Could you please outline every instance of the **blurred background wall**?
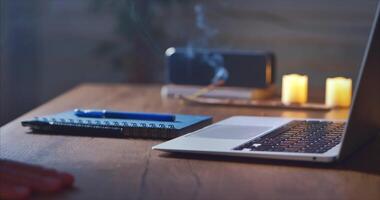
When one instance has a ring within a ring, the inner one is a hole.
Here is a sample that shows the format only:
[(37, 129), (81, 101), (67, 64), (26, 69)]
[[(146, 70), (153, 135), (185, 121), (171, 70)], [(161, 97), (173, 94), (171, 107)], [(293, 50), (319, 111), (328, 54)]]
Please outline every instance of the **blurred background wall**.
[(283, 74), (296, 72), (309, 75), (311, 86), (323, 87), (325, 77), (338, 75), (355, 78), (363, 53), (376, 7), (377, 0), (316, 0), (312, 1), (298, 0), (212, 0), (205, 1), (181, 0), (1, 0), (1, 41), (0, 59), (1, 63), (0, 86), (0, 124), (3, 124), (38, 105), (67, 90), (83, 82), (138, 82), (161, 83), (165, 82), (164, 51), (171, 46), (188, 46), (242, 50), (270, 50), (276, 54), (278, 63), (277, 83)]

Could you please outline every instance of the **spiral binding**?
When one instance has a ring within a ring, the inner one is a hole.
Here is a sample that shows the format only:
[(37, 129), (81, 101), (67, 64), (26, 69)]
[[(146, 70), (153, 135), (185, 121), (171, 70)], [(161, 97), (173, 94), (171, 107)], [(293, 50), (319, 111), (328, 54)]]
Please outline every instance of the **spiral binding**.
[(166, 125), (162, 123), (157, 124), (153, 123), (133, 122), (127, 122), (125, 121), (121, 122), (117, 121), (103, 120), (93, 120), (85, 119), (87, 120), (77, 119), (72, 119), (56, 118), (38, 117), (34, 119), (36, 120), (44, 122), (48, 122), (51, 126), (55, 127), (72, 128), (83, 128), (99, 130), (103, 129), (110, 130), (120, 130), (125, 137), (137, 137), (141, 138), (164, 139), (168, 139), (176, 137), (174, 124), (170, 124)]

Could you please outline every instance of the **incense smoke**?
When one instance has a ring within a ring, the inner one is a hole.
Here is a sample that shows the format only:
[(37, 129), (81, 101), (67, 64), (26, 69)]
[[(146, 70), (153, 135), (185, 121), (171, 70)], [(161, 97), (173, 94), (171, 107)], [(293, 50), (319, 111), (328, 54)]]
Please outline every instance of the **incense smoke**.
[(196, 18), (196, 28), (202, 33), (193, 41), (188, 43), (186, 50), (186, 53), (189, 59), (194, 59), (194, 44), (198, 48), (205, 49), (202, 52), (202, 61), (214, 70), (214, 76), (211, 81), (214, 83), (221, 81), (226, 81), (229, 75), (227, 70), (224, 65), (224, 58), (220, 53), (210, 52), (207, 49), (209, 45), (209, 40), (217, 34), (218, 30), (211, 27), (207, 25), (205, 15), (204, 8), (201, 4), (197, 4), (194, 6), (194, 10)]

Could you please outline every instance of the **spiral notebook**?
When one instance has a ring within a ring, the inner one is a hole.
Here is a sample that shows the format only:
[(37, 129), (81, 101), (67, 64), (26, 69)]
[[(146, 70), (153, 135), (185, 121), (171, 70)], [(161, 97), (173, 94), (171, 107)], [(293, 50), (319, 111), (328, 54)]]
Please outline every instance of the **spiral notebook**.
[(170, 139), (194, 131), (212, 123), (212, 117), (208, 116), (189, 115), (175, 114), (175, 121), (171, 122), (146, 120), (122, 119), (112, 119), (79, 117), (74, 114), (74, 111), (67, 111), (69, 112), (58, 113), (58, 114), (39, 117), (35, 117), (34, 119), (27, 121), (21, 121), (22, 125), (31, 129), (29, 133), (66, 135), (100, 137), (105, 137), (128, 138), (133, 137), (140, 138), (163, 139)]

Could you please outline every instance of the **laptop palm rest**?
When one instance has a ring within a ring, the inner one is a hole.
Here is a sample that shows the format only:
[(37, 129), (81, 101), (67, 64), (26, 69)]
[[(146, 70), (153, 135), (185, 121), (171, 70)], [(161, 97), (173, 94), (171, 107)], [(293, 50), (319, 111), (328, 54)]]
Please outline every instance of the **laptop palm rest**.
[(239, 140), (252, 138), (262, 133), (271, 129), (273, 127), (259, 126), (251, 126), (231, 125), (215, 125), (198, 132), (196, 132), (192, 134), (185, 136), (188, 137), (207, 138), (220, 139), (237, 139)]

